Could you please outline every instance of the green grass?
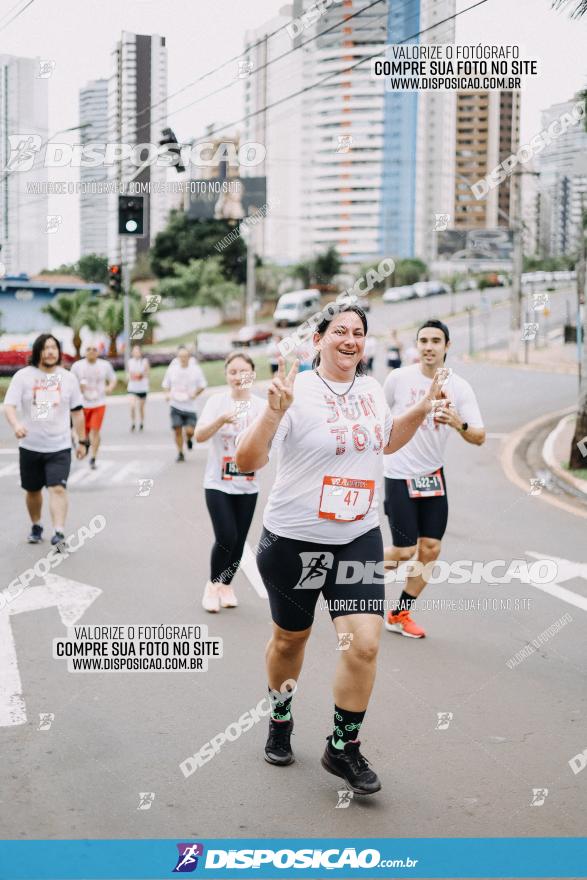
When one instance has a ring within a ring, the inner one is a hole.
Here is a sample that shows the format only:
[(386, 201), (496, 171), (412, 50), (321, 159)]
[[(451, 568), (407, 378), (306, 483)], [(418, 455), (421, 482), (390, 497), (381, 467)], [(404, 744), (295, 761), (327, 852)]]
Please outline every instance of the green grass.
[(210, 333), (233, 333), (237, 331), (241, 325), (237, 322), (221, 324), (201, 331), (191, 331), (182, 335), (168, 338), (152, 344), (143, 346), (144, 352), (174, 349), (181, 345), (193, 346), (197, 332)]
[[(209, 385), (216, 386), (225, 384), (224, 361), (208, 361), (200, 364)], [(266, 356), (256, 355), (253, 351), (252, 356), (256, 366), (257, 380), (270, 379), (271, 373)], [(161, 384), (166, 370), (166, 366), (153, 366), (150, 371), (150, 392), (161, 391)], [(124, 371), (115, 371), (119, 382), (114, 395), (122, 395), (127, 393), (124, 381)], [(3, 401), (10, 381), (10, 377), (0, 377), (0, 402)]]
[(587, 480), (587, 468), (573, 469), (572, 471), (569, 467), (568, 463), (561, 463), (564, 470), (565, 470), (571, 475), (579, 479)]

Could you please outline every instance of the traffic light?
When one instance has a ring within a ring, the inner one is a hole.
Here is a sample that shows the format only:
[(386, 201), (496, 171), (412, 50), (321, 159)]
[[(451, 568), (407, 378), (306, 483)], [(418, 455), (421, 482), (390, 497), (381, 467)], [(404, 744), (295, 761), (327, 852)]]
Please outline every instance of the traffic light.
[(181, 173), (185, 172), (185, 167), (182, 162), (181, 157), (181, 149), (179, 145), (175, 134), (172, 129), (168, 128), (162, 129), (162, 138), (159, 142), (160, 146), (168, 146), (168, 153), (177, 158), (177, 162), (174, 163), (177, 173)]
[(108, 267), (108, 285), (110, 293), (115, 296), (119, 295), (122, 291), (122, 266), (119, 264), (113, 264)]
[(119, 195), (118, 210), (118, 231), (120, 235), (139, 236), (144, 236), (144, 196), (135, 196)]

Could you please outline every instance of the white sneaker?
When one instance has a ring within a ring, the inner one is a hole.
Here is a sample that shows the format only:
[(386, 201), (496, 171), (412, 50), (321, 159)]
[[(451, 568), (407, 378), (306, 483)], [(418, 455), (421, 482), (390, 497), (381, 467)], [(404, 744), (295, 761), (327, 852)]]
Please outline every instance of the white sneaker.
[(219, 590), (221, 585), (210, 581), (206, 583), (204, 594), (202, 600), (202, 605), (205, 610), (212, 613), (219, 612), (220, 608)]
[(231, 585), (221, 585), (219, 589), (220, 605), (224, 608), (233, 608), (238, 607), (238, 600)]

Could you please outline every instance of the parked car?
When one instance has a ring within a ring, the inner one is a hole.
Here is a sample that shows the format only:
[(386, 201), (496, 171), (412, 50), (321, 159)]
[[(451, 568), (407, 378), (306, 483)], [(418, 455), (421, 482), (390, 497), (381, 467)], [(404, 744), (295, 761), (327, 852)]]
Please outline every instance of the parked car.
[(272, 330), (262, 325), (246, 325), (241, 328), (233, 339), (232, 344), (233, 347), (248, 347), (261, 344), (269, 341), (274, 335)]
[(477, 290), (477, 282), (473, 279), (467, 279), (465, 278), (458, 281), (456, 285), (456, 290), (460, 292), (470, 290)]
[(383, 302), (390, 303), (403, 301), (415, 298), (416, 294), (414, 290), (414, 285), (403, 285), (405, 286), (392, 287), (385, 290), (382, 297)]
[(302, 322), (320, 309), (320, 292), (314, 288), (309, 288), (290, 292), (283, 294), (279, 299), (273, 317), (274, 322), (277, 327), (296, 325)]

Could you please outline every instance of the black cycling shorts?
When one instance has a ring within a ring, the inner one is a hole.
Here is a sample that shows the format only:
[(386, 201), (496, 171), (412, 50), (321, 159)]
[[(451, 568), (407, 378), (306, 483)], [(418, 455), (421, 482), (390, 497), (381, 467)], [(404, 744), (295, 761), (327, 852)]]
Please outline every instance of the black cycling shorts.
[(442, 539), (446, 530), (448, 518), (448, 503), (444, 473), (441, 469), (445, 492), (444, 496), (414, 499), (410, 498), (406, 480), (385, 478), (385, 496), (384, 509), (389, 521), (394, 547), (408, 547), (415, 546), (420, 538)]
[[(325, 600), (331, 618), (359, 613), (383, 615), (385, 592), (383, 564), (383, 544), (380, 528), (376, 527), (347, 544), (339, 545), (328, 545), (280, 537), (264, 529), (257, 551), (257, 565), (268, 594), (273, 621), (284, 630), (299, 631), (309, 628), (313, 624), (315, 607), (321, 594)], [(379, 562), (379, 571), (374, 570)]]
[(66, 449), (54, 452), (38, 452), (19, 447), (21, 486), (26, 491), (35, 492), (40, 490), (45, 486), (59, 486), (66, 487), (71, 465), (71, 449)]

